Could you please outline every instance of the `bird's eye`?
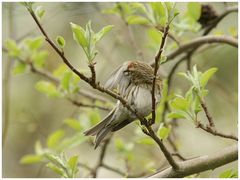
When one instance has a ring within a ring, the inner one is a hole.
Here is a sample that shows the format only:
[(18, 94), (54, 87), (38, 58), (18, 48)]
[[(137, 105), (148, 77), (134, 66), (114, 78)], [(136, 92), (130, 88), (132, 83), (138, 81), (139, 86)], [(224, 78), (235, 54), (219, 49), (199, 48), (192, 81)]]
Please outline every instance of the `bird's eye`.
[(128, 70), (124, 70), (126, 71), (123, 71), (124, 75), (128, 76), (129, 75), (129, 71)]

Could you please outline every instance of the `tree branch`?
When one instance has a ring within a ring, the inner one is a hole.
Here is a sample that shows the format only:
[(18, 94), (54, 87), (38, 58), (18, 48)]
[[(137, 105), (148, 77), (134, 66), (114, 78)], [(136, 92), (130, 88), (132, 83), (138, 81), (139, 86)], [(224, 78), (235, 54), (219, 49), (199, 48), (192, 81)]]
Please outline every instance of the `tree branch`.
[(155, 58), (154, 69), (154, 74), (152, 88), (152, 117), (150, 124), (154, 124), (155, 123), (156, 115), (155, 108), (156, 110), (156, 103), (155, 92), (156, 80), (157, 74), (159, 67), (159, 61), (161, 57), (161, 53), (162, 54), (166, 39), (168, 34), (169, 29), (169, 25), (168, 23), (164, 29), (164, 32), (162, 38), (159, 50)]
[(211, 155), (207, 155), (197, 158), (181, 162), (179, 162), (179, 169), (175, 170), (171, 167), (170, 167), (151, 176), (149, 177), (152, 178), (179, 178), (187, 176), (193, 174), (209, 170), (212, 170), (216, 168), (232, 162), (237, 160), (238, 158), (238, 147), (237, 145), (233, 145)]
[(204, 35), (206, 35), (210, 33), (212, 29), (214, 29), (221, 20), (230, 13), (234, 12), (238, 12), (238, 6), (234, 6), (230, 7), (227, 7), (227, 10), (220, 15), (218, 17), (209, 27), (207, 27), (203, 34)]
[(217, 131), (217, 130), (209, 126), (205, 126), (201, 123), (198, 122), (197, 127), (198, 128), (200, 128), (209, 133), (215, 136), (217, 136), (230, 139), (237, 141), (238, 141), (238, 137), (237, 137), (233, 135), (227, 135)]
[(226, 36), (209, 35), (209, 36), (200, 37), (193, 40), (187, 43), (180, 46), (179, 47), (179, 48), (168, 55), (167, 56), (168, 61), (165, 62), (168, 62), (170, 60), (174, 59), (174, 58), (182, 53), (188, 51), (186, 50), (192, 49), (196, 47), (198, 47), (204, 44), (217, 43), (221, 43), (230, 45), (237, 48), (238, 46), (238, 40), (229, 36), (224, 35)]

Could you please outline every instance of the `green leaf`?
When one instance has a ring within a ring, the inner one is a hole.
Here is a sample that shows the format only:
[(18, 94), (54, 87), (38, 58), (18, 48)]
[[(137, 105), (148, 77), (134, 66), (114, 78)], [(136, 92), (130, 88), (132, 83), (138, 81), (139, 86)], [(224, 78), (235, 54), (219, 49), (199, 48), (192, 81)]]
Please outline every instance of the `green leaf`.
[(68, 91), (70, 87), (70, 83), (72, 75), (72, 72), (65, 72), (61, 80), (61, 85), (63, 88), (64, 89)]
[(153, 10), (155, 19), (155, 23), (161, 25), (161, 26), (165, 26), (165, 25), (167, 22), (168, 16), (168, 12), (167, 8), (163, 2), (154, 2), (150, 3), (150, 4)]
[(172, 112), (168, 114), (168, 118), (173, 119), (178, 119), (185, 118), (184, 114), (182, 112), (181, 114), (181, 110), (180, 112)]
[(158, 131), (158, 134), (161, 139), (163, 140), (167, 138), (171, 130), (172, 129), (163, 126), (163, 123), (162, 126), (161, 125)]
[(61, 79), (67, 71), (68, 72), (69, 72), (68, 67), (64, 64), (59, 65), (53, 72), (53, 75), (58, 78)]
[(163, 55), (162, 54), (160, 60), (160, 64), (161, 64), (167, 61), (167, 56)]
[(42, 156), (33, 154), (29, 154), (24, 156), (20, 159), (20, 163), (23, 164), (31, 164), (38, 163), (42, 161)]
[(156, 44), (159, 45), (161, 41), (162, 37), (162, 33), (154, 28), (152, 28), (148, 30), (147, 33), (151, 41), (152, 41)]
[(67, 177), (67, 176), (64, 170), (61, 168), (52, 163), (48, 163), (47, 165), (46, 163), (46, 167), (47, 167), (53, 171), (54, 172), (58, 174), (63, 177)]
[(59, 92), (57, 91), (56, 87), (53, 83), (45, 81), (40, 81), (36, 83), (35, 88), (40, 92), (47, 95), (49, 97), (59, 97), (61, 96)]
[(37, 50), (38, 49), (43, 45), (44, 39), (43, 37), (36, 37), (38, 38), (31, 39), (27, 39), (25, 42), (27, 46), (30, 50)]
[(144, 137), (144, 138), (139, 139), (138, 138), (137, 143), (147, 145), (154, 145), (155, 144), (154, 140), (148, 137)]
[(27, 65), (23, 63), (19, 62), (16, 62), (16, 63), (13, 69), (12, 68), (12, 73), (15, 75), (21, 74), (25, 72), (27, 68)]
[(41, 51), (33, 53), (33, 56), (32, 54), (31, 58), (34, 64), (34, 66), (41, 68), (44, 67), (46, 59), (47, 58), (49, 54), (48, 51)]
[(58, 130), (49, 135), (47, 139), (47, 146), (50, 148), (54, 148), (64, 136), (65, 135), (65, 131), (60, 129), (61, 130)]
[(190, 104), (189, 103), (185, 98), (181, 97), (176, 97), (175, 99), (170, 102), (171, 107), (174, 109), (178, 110), (182, 110), (186, 111), (189, 107)]
[(77, 166), (78, 162), (78, 156), (73, 156), (68, 160), (68, 164), (73, 171)]
[(111, 29), (115, 26), (111, 25), (110, 25), (103, 27), (99, 32), (94, 35), (94, 39), (95, 43), (102, 39), (103, 36), (107, 34), (110, 30), (113, 30)]
[(214, 74), (218, 69), (216, 68), (212, 68), (208, 70), (203, 73), (200, 78), (200, 83), (202, 87), (205, 87), (208, 81)]
[(43, 150), (40, 142), (39, 140), (35, 142), (35, 153), (38, 155), (42, 155), (43, 154)]
[(131, 25), (132, 24), (147, 24), (149, 22), (148, 19), (147, 19), (144, 17), (135, 15), (131, 15), (126, 18), (127, 23)]
[(70, 118), (64, 120), (64, 124), (68, 125), (70, 127), (75, 130), (79, 131), (83, 129), (82, 128), (80, 122), (78, 120)]
[(38, 6), (35, 11), (35, 13), (40, 20), (44, 15), (45, 13), (45, 10), (42, 9), (42, 6)]
[(88, 46), (87, 38), (85, 36), (85, 30), (80, 26), (76, 24), (72, 23), (70, 23), (72, 30), (74, 39), (79, 45), (83, 47), (83, 48)]
[(78, 156), (73, 156), (68, 160), (68, 164), (72, 171), (71, 177), (75, 177), (73, 176), (77, 173), (78, 169), (77, 170), (78, 162)]
[(197, 2), (189, 2), (187, 6), (188, 10), (188, 14), (196, 21), (200, 18), (201, 12), (201, 4)]
[(14, 40), (8, 40), (5, 42), (5, 46), (8, 51), (9, 56), (14, 57), (19, 57), (21, 53), (21, 52), (20, 48), (19, 48)]
[(77, 133), (71, 137), (65, 138), (61, 141), (55, 149), (58, 151), (60, 151), (60, 152), (64, 150), (65, 151), (67, 150), (65, 149), (70, 149), (75, 147), (86, 141), (88, 139), (85, 135), (84, 136), (82, 132), (78, 133)]
[(92, 125), (94, 125), (98, 123), (101, 119), (101, 117), (98, 111), (96, 110), (92, 110), (94, 111), (90, 111), (89, 114), (89, 118)]
[(233, 169), (229, 169), (231, 170), (227, 170), (223, 172), (219, 175), (219, 178), (238, 178), (238, 171), (237, 170), (233, 171)]
[(59, 47), (64, 48), (65, 44), (65, 39), (61, 36), (57, 36), (56, 41), (59, 46)]

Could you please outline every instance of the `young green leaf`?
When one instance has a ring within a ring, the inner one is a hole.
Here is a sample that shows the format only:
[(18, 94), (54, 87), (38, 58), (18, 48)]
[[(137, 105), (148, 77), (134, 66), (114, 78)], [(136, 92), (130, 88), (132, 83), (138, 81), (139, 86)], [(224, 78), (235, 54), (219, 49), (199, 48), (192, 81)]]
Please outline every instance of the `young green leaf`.
[(80, 122), (78, 120), (70, 118), (64, 120), (64, 124), (68, 125), (70, 127), (75, 130), (79, 131), (83, 129), (82, 128)]
[(65, 39), (61, 36), (57, 36), (56, 41), (59, 46), (59, 47), (64, 48), (65, 44)]
[(43, 16), (44, 16), (45, 12), (44, 8), (43, 10), (42, 7), (43, 6), (38, 6), (35, 11), (35, 13), (40, 20)]
[(200, 83), (202, 87), (205, 87), (208, 81), (214, 74), (218, 69), (216, 68), (211, 68), (209, 69), (202, 74), (200, 79)]
[(85, 30), (80, 26), (76, 24), (72, 23), (70, 23), (72, 30), (74, 39), (79, 45), (83, 47), (83, 48), (88, 46), (87, 38), (85, 36)]
[(68, 164), (72, 171), (72, 175), (71, 175), (73, 178), (76, 173), (77, 171), (78, 160), (78, 156), (72, 156), (70, 159), (69, 157)]
[(233, 169), (228, 169), (230, 170), (227, 170), (223, 172), (219, 175), (219, 178), (238, 178), (238, 171), (237, 170), (233, 171)]
[(65, 72), (61, 80), (61, 86), (62, 86), (64, 90), (69, 91), (70, 87), (70, 84), (72, 76), (72, 72)]
[(5, 42), (5, 46), (8, 51), (8, 55), (12, 57), (19, 57), (21, 53), (21, 52), (20, 48), (19, 48), (14, 40), (8, 40)]
[(33, 51), (33, 50), (37, 50), (38, 49), (43, 45), (44, 39), (43, 37), (37, 37), (33, 39), (27, 39), (25, 42), (25, 43), (29, 49)]
[(31, 58), (33, 62), (35, 67), (41, 68), (44, 67), (46, 60), (49, 54), (48, 51), (42, 50), (44, 51), (40, 51), (34, 52), (31, 56)]
[(48, 163), (47, 165), (46, 163), (46, 167), (47, 167), (53, 171), (54, 172), (58, 174), (63, 177), (67, 178), (67, 176), (64, 170), (61, 168), (52, 163)]
[(154, 145), (155, 144), (154, 140), (148, 137), (144, 137), (142, 138), (137, 140), (137, 143), (147, 145)]
[(96, 110), (92, 110), (94, 111), (90, 111), (89, 114), (89, 118), (92, 125), (96, 124), (97, 123), (101, 120), (101, 117), (98, 111)]
[(180, 119), (185, 118), (185, 112), (181, 111), (176, 111), (178, 112), (175, 111), (170, 113), (169, 113), (167, 117), (171, 119)]
[(13, 69), (12, 68), (12, 73), (15, 75), (21, 74), (25, 72), (26, 72), (27, 66), (26, 64), (20, 62), (16, 62), (16, 63)]
[(47, 139), (47, 146), (50, 148), (54, 148), (64, 136), (65, 135), (65, 131), (60, 129), (61, 130), (58, 130), (49, 135)]
[(163, 140), (167, 138), (171, 130), (172, 129), (162, 126), (161, 125), (158, 131), (158, 134), (161, 140), (162, 139)]
[(20, 163), (23, 164), (31, 164), (38, 163), (42, 161), (42, 156), (33, 154), (29, 154), (24, 156), (20, 159)]
[(145, 24), (149, 23), (149, 20), (144, 17), (135, 15), (131, 15), (126, 18), (127, 23), (131, 25), (132, 24)]
[(111, 29), (115, 26), (111, 25), (110, 25), (103, 27), (98, 33), (94, 34), (94, 39), (95, 43), (102, 39), (103, 36), (107, 34), (110, 30), (113, 30)]
[(181, 97), (176, 97), (175, 99), (170, 102), (171, 107), (174, 109), (179, 110), (183, 110), (185, 111), (189, 108), (190, 104), (189, 103), (185, 98)]
[(201, 4), (198, 2), (189, 2), (187, 6), (188, 10), (188, 14), (196, 21), (200, 18), (201, 12)]
[(53, 83), (45, 81), (40, 81), (36, 83), (35, 88), (40, 92), (47, 95), (49, 97), (61, 97), (61, 96), (57, 89), (56, 90), (56, 86)]
[(34, 146), (35, 150), (35, 153), (38, 155), (42, 155), (43, 154), (43, 150), (40, 142), (39, 140), (35, 142), (35, 148)]

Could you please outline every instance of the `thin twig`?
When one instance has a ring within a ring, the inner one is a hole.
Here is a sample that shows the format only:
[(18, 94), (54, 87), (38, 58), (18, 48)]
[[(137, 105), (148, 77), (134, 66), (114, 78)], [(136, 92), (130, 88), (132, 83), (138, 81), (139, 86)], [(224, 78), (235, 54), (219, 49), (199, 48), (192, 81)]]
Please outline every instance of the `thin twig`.
[(220, 132), (215, 129), (213, 129), (213, 128), (209, 126), (205, 126), (201, 123), (198, 123), (196, 127), (199, 128), (200, 128), (209, 133), (215, 136), (218, 136), (224, 138), (231, 139), (237, 141), (238, 141), (238, 137), (237, 137), (233, 135), (227, 135)]
[(69, 98), (67, 99), (70, 101), (75, 105), (81, 107), (91, 108), (95, 108), (106, 111), (110, 111), (111, 109), (106, 107), (90, 104), (86, 104)]
[(215, 125), (213, 119), (209, 112), (205, 103), (201, 98), (199, 98), (200, 100), (201, 107), (202, 107), (208, 120), (210, 127), (213, 127), (214, 129)]
[(154, 74), (152, 88), (152, 117), (150, 124), (154, 124), (155, 123), (156, 115), (155, 108), (156, 110), (156, 102), (155, 93), (155, 89), (157, 74), (159, 67), (159, 61), (161, 57), (161, 55), (163, 51), (166, 39), (168, 34), (169, 28), (169, 24), (167, 24), (164, 30), (164, 31), (161, 42), (159, 50), (155, 58)]

